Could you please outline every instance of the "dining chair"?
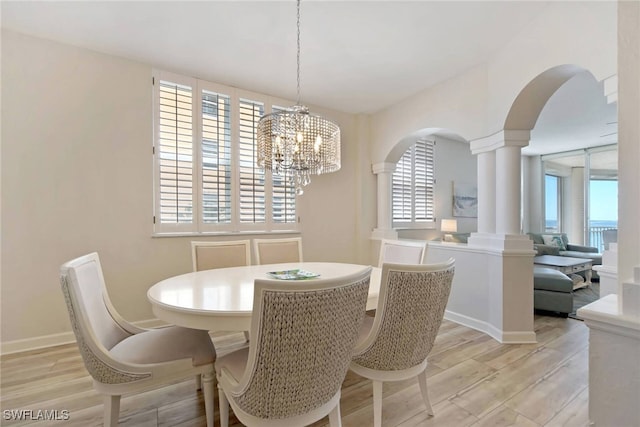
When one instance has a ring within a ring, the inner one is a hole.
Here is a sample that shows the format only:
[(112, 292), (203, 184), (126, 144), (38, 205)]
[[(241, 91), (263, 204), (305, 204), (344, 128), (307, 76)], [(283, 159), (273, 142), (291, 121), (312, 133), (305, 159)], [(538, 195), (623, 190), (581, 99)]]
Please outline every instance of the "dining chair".
[(246, 266), (251, 265), (250, 240), (235, 240), (233, 241), (191, 241), (193, 271), (198, 271), (219, 268), (242, 266)]
[[(232, 241), (191, 241), (193, 271), (199, 271), (220, 268), (246, 266), (251, 265), (250, 240), (236, 240)], [(248, 331), (244, 331), (246, 341), (249, 341), (250, 336)]]
[(372, 380), (373, 388), (374, 427), (380, 427), (382, 420), (382, 382), (406, 380), (417, 376), (423, 400), (429, 415), (434, 415), (428, 396), (426, 375), (427, 357), (432, 348), (444, 315), (454, 274), (454, 260), (450, 259), (444, 263), (427, 265), (383, 264), (378, 304), (375, 317), (366, 317), (360, 333), (361, 339), (356, 346), (350, 368), (355, 373)]
[(292, 262), (303, 262), (302, 240), (299, 236), (292, 238), (266, 239), (254, 239), (254, 252), (257, 265), (268, 264), (272, 264)]
[(363, 267), (356, 273), (336, 279), (313, 279), (296, 281), (269, 279), (255, 279), (251, 329), (252, 337), (249, 347), (221, 356), (215, 363), (219, 393), (221, 426), (228, 427), (229, 406), (243, 425), (271, 427), (308, 425), (328, 415), (331, 427), (341, 426), (339, 402), (341, 386), (347, 372), (352, 354), (364, 316), (372, 267)]
[(114, 426), (118, 424), (121, 395), (145, 390), (191, 376), (202, 376), (207, 426), (213, 427), (214, 415), (214, 364), (216, 352), (207, 331), (172, 326), (155, 329), (142, 329), (126, 321), (117, 313), (108, 296), (98, 253), (91, 253), (62, 264), (60, 271), (62, 291), (65, 299), (73, 331), (86, 368), (92, 377), (95, 390), (104, 395), (104, 426)]
[(427, 248), (427, 243), (417, 241), (381, 239), (381, 241), (378, 264), (378, 267), (382, 267), (383, 263), (421, 264), (423, 263)]

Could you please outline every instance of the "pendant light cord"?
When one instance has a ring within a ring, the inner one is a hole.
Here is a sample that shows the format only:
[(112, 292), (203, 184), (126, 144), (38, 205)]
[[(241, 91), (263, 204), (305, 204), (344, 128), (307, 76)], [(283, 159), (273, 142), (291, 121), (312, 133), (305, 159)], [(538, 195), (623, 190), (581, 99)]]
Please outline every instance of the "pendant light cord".
[(296, 104), (300, 106), (300, 1), (302, 0), (297, 0), (297, 99)]

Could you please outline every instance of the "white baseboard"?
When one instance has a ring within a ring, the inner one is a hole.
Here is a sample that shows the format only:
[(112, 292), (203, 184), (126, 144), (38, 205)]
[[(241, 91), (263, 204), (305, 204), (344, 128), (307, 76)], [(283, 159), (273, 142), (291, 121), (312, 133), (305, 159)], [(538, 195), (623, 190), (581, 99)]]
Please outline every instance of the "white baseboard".
[(448, 320), (479, 331), (485, 333), (493, 338), (497, 341), (504, 344), (512, 344), (533, 343), (537, 342), (535, 332), (531, 331), (511, 332), (505, 332), (486, 322), (447, 310), (445, 312), (444, 318)]
[[(55, 346), (73, 343), (76, 341), (73, 332), (70, 331), (66, 332), (18, 340), (3, 342), (0, 345), (0, 355), (6, 355), (15, 353), (35, 350)], [(167, 324), (158, 319), (148, 319), (131, 323), (142, 328), (153, 328), (166, 325)]]

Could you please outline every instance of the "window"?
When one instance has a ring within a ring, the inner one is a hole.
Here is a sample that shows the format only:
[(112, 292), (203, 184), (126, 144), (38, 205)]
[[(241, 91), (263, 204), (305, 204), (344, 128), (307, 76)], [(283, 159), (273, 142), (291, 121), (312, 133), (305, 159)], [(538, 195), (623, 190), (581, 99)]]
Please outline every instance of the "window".
[(273, 174), (256, 167), (256, 128), (261, 115), (274, 109), (266, 96), (241, 92), (236, 89), (177, 75), (156, 71), (154, 75), (154, 231), (159, 234), (172, 233), (190, 233), (297, 230), (295, 188), (289, 176)]
[(550, 232), (557, 232), (561, 231), (560, 224), (561, 193), (561, 178), (555, 175), (545, 174), (545, 231)]
[(393, 226), (403, 228), (415, 228), (423, 226), (427, 223), (435, 221), (434, 206), (434, 187), (435, 183), (434, 162), (434, 150), (435, 142), (423, 138), (419, 140), (405, 152), (397, 163), (392, 179), (392, 210)]

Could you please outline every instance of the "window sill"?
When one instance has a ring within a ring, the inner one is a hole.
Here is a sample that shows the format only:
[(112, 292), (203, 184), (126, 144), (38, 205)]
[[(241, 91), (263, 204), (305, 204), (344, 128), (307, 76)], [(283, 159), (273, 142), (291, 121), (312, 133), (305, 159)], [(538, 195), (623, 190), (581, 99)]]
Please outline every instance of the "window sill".
[(235, 236), (266, 235), (301, 234), (301, 231), (297, 230), (274, 230), (270, 231), (250, 230), (245, 231), (237, 231), (233, 232), (229, 231), (213, 232), (166, 232), (160, 233), (154, 232), (150, 237), (155, 238), (189, 237), (202, 237), (231, 236)]

